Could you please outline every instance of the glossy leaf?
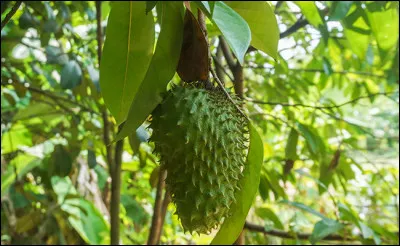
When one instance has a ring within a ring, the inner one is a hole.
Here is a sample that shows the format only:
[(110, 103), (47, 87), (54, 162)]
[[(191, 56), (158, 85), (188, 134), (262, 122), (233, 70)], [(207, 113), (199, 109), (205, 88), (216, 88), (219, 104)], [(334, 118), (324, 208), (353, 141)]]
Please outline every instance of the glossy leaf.
[(277, 55), (278, 42), (280, 38), (279, 34), (279, 30), (276, 18), (273, 9), (269, 3), (265, 1), (226, 1), (225, 3), (239, 14), (248, 24), (251, 31), (251, 45), (257, 49), (262, 51), (269, 55), (275, 59), (277, 59), (278, 53)]
[(182, 42), (183, 20), (183, 4), (180, 2), (162, 2), (156, 7), (160, 7), (162, 15), (161, 20), (161, 31), (157, 42), (156, 49), (143, 82), (138, 89), (137, 96), (135, 96), (130, 107), (127, 119), (121, 131), (117, 135), (116, 140), (122, 139), (138, 128), (152, 111), (162, 100), (162, 94), (166, 91), (168, 83), (174, 75), (177, 67)]
[(152, 57), (155, 35), (153, 15), (150, 13), (146, 15), (145, 10), (146, 7), (145, 2), (131, 1), (133, 2), (113, 2), (106, 31), (106, 39), (104, 45), (103, 54), (100, 66), (100, 87), (106, 105), (119, 125), (126, 119), (132, 101), (138, 90), (145, 76)]
[(336, 233), (343, 229), (345, 227), (339, 222), (334, 220), (328, 219), (323, 219), (325, 220), (321, 220), (315, 224), (312, 234), (310, 238), (310, 242), (313, 244), (324, 238), (329, 235)]
[(368, 19), (370, 23), (372, 31), (375, 37), (380, 48), (384, 50), (388, 50), (394, 48), (399, 38), (399, 18), (398, 9), (394, 8), (390, 8), (385, 11), (367, 12)]
[(216, 1), (214, 5), (214, 12), (211, 18), (210, 7), (207, 2), (203, 1), (200, 6), (202, 9), (212, 21), (219, 29), (235, 55), (239, 62), (243, 65), (244, 60), (244, 56), (250, 44), (251, 38), (251, 32), (249, 27), (246, 21), (237, 13), (231, 8), (227, 5), (221, 1)]
[(295, 160), (297, 159), (297, 155), (296, 151), (298, 140), (298, 132), (295, 130), (297, 129), (292, 128), (289, 134), (285, 150), (285, 158), (291, 160)]
[(89, 244), (108, 244), (109, 226), (103, 216), (93, 204), (93, 203), (82, 198), (69, 199), (65, 199), (69, 194), (76, 195), (77, 192), (69, 177), (60, 178), (55, 176), (51, 178), (51, 182), (53, 189), (56, 193), (58, 203), (61, 204), (61, 209), (73, 216), (68, 216), (68, 220), (71, 225), (78, 233), (85, 242)]
[(66, 63), (61, 72), (61, 78), (60, 82), (61, 88), (66, 89), (72, 89), (74, 88), (81, 83), (82, 77), (82, 72), (81, 68), (77, 62), (73, 60)]
[(240, 180), (242, 189), (234, 195), (237, 202), (230, 210), (232, 216), (225, 219), (220, 229), (211, 243), (212, 245), (221, 244), (232, 244), (237, 238), (242, 230), (249, 210), (252, 204), (259, 185), (261, 167), (263, 160), (263, 144), (258, 132), (251, 123), (249, 123), (250, 133), (250, 144), (249, 151), (244, 171), (244, 177)]
[(317, 7), (313, 1), (295, 1), (295, 2), (300, 8), (302, 12), (306, 18), (313, 26), (317, 28), (321, 25), (323, 25), (323, 21), (319, 13), (319, 11)]
[(2, 196), (8, 193), (8, 191), (10, 187), (15, 181), (17, 177), (16, 174), (18, 174), (18, 178), (23, 177), (23, 176), (41, 163), (39, 159), (36, 157), (29, 155), (24, 154), (20, 154), (7, 165), (7, 169), (6, 170), (1, 176), (1, 192)]
[(323, 141), (316, 131), (316, 130), (308, 126), (298, 122), (296, 124), (300, 133), (305, 139), (308, 147), (311, 153), (315, 156), (320, 156), (324, 154), (325, 152), (325, 146)]
[(347, 14), (351, 7), (353, 3), (353, 1), (336, 1), (332, 3), (331, 13), (329, 17), (329, 20), (332, 21), (338, 21), (344, 18)]

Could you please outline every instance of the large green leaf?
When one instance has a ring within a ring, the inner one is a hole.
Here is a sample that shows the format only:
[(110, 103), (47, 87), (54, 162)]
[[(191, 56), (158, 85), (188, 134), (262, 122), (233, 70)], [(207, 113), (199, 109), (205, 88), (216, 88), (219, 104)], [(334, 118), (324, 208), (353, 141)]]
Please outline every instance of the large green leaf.
[(46, 115), (51, 115), (55, 116), (60, 115), (64, 115), (61, 111), (57, 110), (54, 105), (51, 105), (46, 103), (42, 103), (38, 102), (40, 103), (29, 104), (26, 108), (20, 110), (14, 115), (13, 120), (13, 121), (24, 120), (29, 119), (35, 117), (42, 117)]
[(146, 2), (130, 1), (132, 2), (113, 2), (110, 14), (106, 34), (103, 55), (100, 67), (100, 88), (106, 104), (118, 124), (122, 123), (126, 118), (131, 104), (145, 76), (150, 63), (154, 46), (155, 33), (153, 16), (151, 12), (146, 15), (145, 11), (146, 7)]
[(203, 1), (198, 3), (202, 9), (212, 21), (219, 29), (227, 42), (236, 56), (239, 62), (243, 65), (244, 60), (244, 56), (250, 44), (251, 38), (251, 32), (248, 24), (242, 17), (226, 4), (221, 1), (215, 1), (214, 6), (212, 17), (210, 11), (211, 9), (207, 1)]
[(263, 144), (259, 134), (252, 124), (249, 122), (250, 130), (250, 146), (245, 168), (244, 171), (244, 176), (241, 181), (241, 189), (235, 196), (237, 203), (231, 208), (230, 212), (232, 213), (231, 217), (226, 218), (220, 229), (211, 243), (211, 244), (216, 245), (214, 244), (226, 245), (234, 243), (242, 230), (249, 210), (253, 202), (256, 193), (259, 186), (261, 166), (263, 161)]
[(78, 63), (74, 60), (71, 60), (65, 64), (61, 72), (61, 78), (60, 82), (61, 88), (66, 89), (72, 89), (74, 88), (81, 83), (82, 77), (82, 70)]
[(291, 160), (296, 160), (297, 158), (296, 150), (298, 139), (298, 131), (297, 133), (296, 129), (292, 128), (289, 134), (288, 141), (287, 139), (287, 144), (285, 150), (285, 155), (286, 159)]
[(356, 7), (353, 4), (349, 11), (349, 13), (342, 21), (344, 28), (344, 33), (348, 42), (349, 42), (350, 47), (353, 51), (360, 59), (364, 59), (367, 52), (368, 47), (370, 38), (370, 29), (368, 25), (365, 20), (364, 16), (365, 14), (362, 9)]
[(279, 30), (276, 18), (273, 9), (269, 3), (265, 1), (226, 1), (225, 3), (234, 10), (241, 16), (245, 19), (249, 26), (251, 31), (251, 45), (269, 55), (275, 59), (277, 59), (277, 51), (279, 38)]
[(339, 222), (334, 220), (328, 219), (323, 219), (316, 223), (313, 230), (312, 234), (309, 239), (312, 244), (314, 244), (328, 235), (336, 233), (344, 228), (344, 226)]
[(26, 173), (30, 171), (41, 163), (39, 159), (36, 157), (30, 155), (24, 154), (20, 154), (8, 164), (7, 167), (6, 171), (1, 176), (1, 195), (3, 196), (7, 194), (10, 187), (15, 181), (16, 177), (16, 173), (20, 179), (21, 178), (26, 174)]
[(59, 175), (57, 176), (63, 177), (67, 176), (70, 172), (72, 168), (73, 162), (71, 155), (68, 150), (64, 146), (59, 144), (54, 147), (54, 151), (51, 156), (51, 158), (49, 164), (49, 169), (48, 169), (50, 176), (55, 175)]
[(261, 218), (265, 220), (267, 219), (273, 222), (275, 227), (282, 230), (284, 229), (284, 227), (280, 219), (270, 208), (264, 207), (260, 207), (255, 210), (255, 213)]
[(18, 123), (16, 123), (8, 131), (2, 134), (1, 142), (1, 146), (2, 154), (5, 154), (16, 150), (23, 146), (29, 146), (29, 147), (33, 145), (31, 132), (23, 125)]
[(174, 75), (178, 64), (183, 36), (183, 18), (184, 10), (182, 2), (161, 2), (156, 5), (161, 8), (161, 30), (158, 39), (155, 52), (148, 69), (147, 73), (134, 98), (130, 107), (127, 119), (122, 129), (117, 136), (117, 140), (124, 138), (136, 130), (157, 105), (162, 101), (162, 94), (166, 91), (168, 83)]
[(301, 135), (305, 138), (308, 148), (309, 149), (311, 154), (315, 156), (323, 156), (325, 152), (325, 146), (323, 141), (315, 129), (310, 126), (305, 125), (301, 123), (297, 122), (296, 124)]
[(56, 192), (58, 204), (60, 204), (62, 210), (71, 215), (68, 220), (72, 226), (87, 244), (108, 244), (109, 226), (103, 216), (91, 202), (77, 196), (78, 194), (69, 177), (61, 178), (53, 175), (51, 182), (54, 192)]
[(309, 22), (311, 24), (315, 27), (317, 28), (321, 25), (323, 25), (323, 21), (320, 15), (317, 7), (313, 1), (295, 1), (295, 2), (299, 7), (306, 18)]
[(388, 50), (394, 48), (394, 47), (398, 41), (399, 35), (399, 17), (398, 10), (394, 8), (390, 8), (386, 11), (374, 12), (367, 12), (368, 19), (370, 23), (371, 28), (374, 35), (380, 48), (384, 50)]
[(353, 3), (353, 1), (334, 1), (332, 4), (332, 5), (329, 18), (330, 21), (338, 21), (344, 18), (350, 9), (350, 8)]

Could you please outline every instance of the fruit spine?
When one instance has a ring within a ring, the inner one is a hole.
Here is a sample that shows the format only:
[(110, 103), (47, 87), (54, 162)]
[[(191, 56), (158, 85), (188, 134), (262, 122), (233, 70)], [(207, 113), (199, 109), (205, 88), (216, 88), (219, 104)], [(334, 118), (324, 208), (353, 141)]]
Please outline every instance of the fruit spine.
[[(247, 150), (247, 121), (221, 91), (216, 89), (207, 90), (195, 85), (187, 85), (173, 87), (167, 94), (163, 102), (154, 110), (150, 127), (154, 130), (151, 139), (155, 144), (155, 152), (159, 154), (161, 167), (167, 170), (166, 184), (172, 195), (172, 200), (176, 205), (176, 213), (180, 219), (185, 231), (204, 233), (208, 233), (219, 225), (223, 217), (228, 217), (230, 208), (235, 202), (235, 192), (239, 190), (239, 181), (242, 176)], [(236, 102), (239, 100), (233, 97)]]

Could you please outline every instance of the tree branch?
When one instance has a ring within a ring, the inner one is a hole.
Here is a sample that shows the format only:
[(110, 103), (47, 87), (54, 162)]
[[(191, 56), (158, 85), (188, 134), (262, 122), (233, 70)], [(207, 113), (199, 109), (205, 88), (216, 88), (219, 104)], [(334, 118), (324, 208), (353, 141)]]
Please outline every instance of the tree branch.
[[(267, 230), (262, 226), (251, 223), (246, 221), (245, 224), (244, 228), (245, 228), (252, 231), (264, 233), (265, 234), (274, 236), (282, 238), (293, 239), (299, 239), (308, 240), (311, 235), (312, 234), (306, 233), (297, 233), (297, 234), (280, 230), (273, 229), (269, 230)], [(339, 235), (328, 235), (322, 240), (337, 241), (357, 241), (357, 239), (344, 237)]]
[(299, 20), (285, 31), (281, 33), (280, 34), (280, 39), (284, 38), (290, 35), (300, 29), (304, 27), (308, 24), (309, 24), (308, 20), (304, 19), (299, 19)]
[(225, 40), (224, 40), (222, 36), (220, 36), (219, 39), (224, 56), (231, 71), (233, 72), (235, 69), (236, 64), (233, 56), (231, 52), (230, 51), (229, 47)]
[(8, 12), (5, 18), (1, 23), (1, 31), (4, 27), (10, 20), (16, 12), (22, 3), (22, 1), (17, 1), (10, 11), (9, 14)]
[(166, 190), (163, 201), (161, 211), (161, 216), (160, 229), (158, 234), (156, 238), (156, 244), (159, 244), (162, 233), (162, 230), (165, 219), (166, 214), (168, 206), (168, 205), (171, 201), (171, 198), (170, 193), (167, 188)]
[(114, 165), (111, 174), (112, 178), (111, 189), (111, 211), (110, 215), (111, 219), (110, 226), (111, 224), (111, 245), (119, 245), (120, 223), (119, 215), (120, 209), (120, 197), (121, 177), (121, 173), (122, 155), (123, 149), (124, 139), (117, 141), (115, 148)]
[(275, 102), (267, 102), (255, 100), (252, 100), (248, 98), (244, 99), (250, 102), (258, 104), (275, 105), (280, 105), (284, 107), (304, 107), (316, 109), (330, 109), (339, 108), (346, 105), (356, 102), (362, 99), (376, 97), (374, 96), (382, 95), (386, 96), (391, 94), (398, 93), (398, 91), (394, 91), (390, 92), (384, 92), (376, 93), (359, 97), (343, 103), (337, 105), (325, 106), (315, 106), (302, 104), (300, 103), (296, 104), (292, 104)]
[(167, 174), (165, 170), (160, 170), (158, 180), (157, 190), (156, 194), (155, 203), (154, 207), (153, 212), (152, 222), (148, 239), (147, 244), (150, 245), (155, 245), (158, 243), (159, 239), (158, 237), (161, 233), (160, 234), (163, 220), (161, 214), (162, 216), (162, 196), (163, 190), (165, 186), (165, 179)]

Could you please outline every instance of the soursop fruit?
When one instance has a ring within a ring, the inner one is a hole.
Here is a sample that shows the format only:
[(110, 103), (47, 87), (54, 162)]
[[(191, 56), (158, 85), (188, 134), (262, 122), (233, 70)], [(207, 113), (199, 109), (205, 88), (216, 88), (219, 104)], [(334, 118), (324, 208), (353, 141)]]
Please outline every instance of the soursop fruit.
[[(155, 144), (155, 152), (159, 155), (161, 167), (167, 170), (166, 184), (172, 195), (172, 200), (176, 206), (176, 213), (180, 219), (185, 231), (201, 233), (208, 233), (219, 225), (222, 219), (229, 216), (229, 209), (235, 202), (235, 192), (239, 190), (239, 180), (241, 179), (248, 147), (248, 130), (247, 121), (221, 91), (216, 89), (208, 90), (195, 85), (186, 85), (173, 87), (167, 94), (163, 102), (154, 110), (150, 127), (153, 131), (151, 139)], [(239, 101), (232, 95), (233, 100)]]

